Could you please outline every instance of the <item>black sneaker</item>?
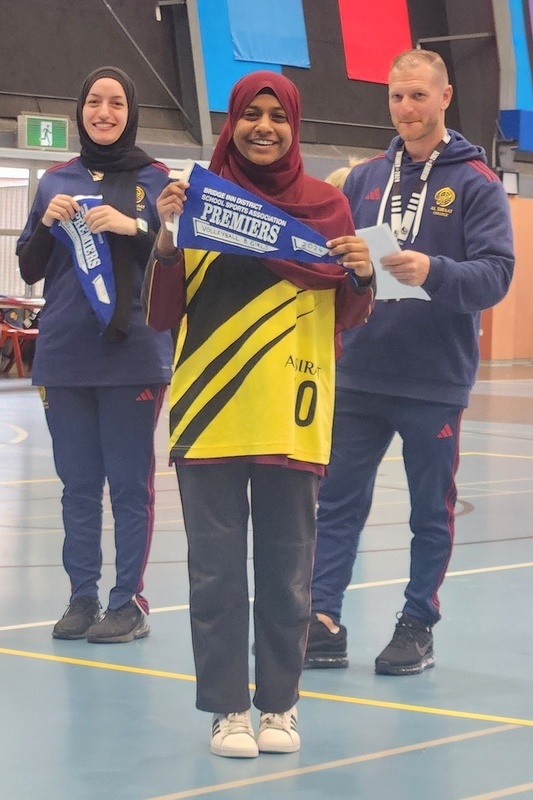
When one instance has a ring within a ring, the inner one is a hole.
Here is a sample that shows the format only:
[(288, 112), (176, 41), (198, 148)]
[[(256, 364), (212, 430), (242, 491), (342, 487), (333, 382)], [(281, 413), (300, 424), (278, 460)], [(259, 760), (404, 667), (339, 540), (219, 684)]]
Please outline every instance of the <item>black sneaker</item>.
[(303, 669), (335, 669), (346, 668), (350, 665), (347, 656), (347, 628), (340, 624), (338, 633), (332, 633), (325, 624), (318, 619), (316, 614), (312, 614)]
[(433, 649), (433, 638), (431, 628), (415, 618), (403, 614), (399, 616), (392, 640), (376, 659), (375, 664), (375, 673), (390, 675), (404, 675), (417, 674), (435, 665), (435, 661)]
[(87, 641), (91, 643), (122, 643), (149, 636), (150, 628), (146, 621), (146, 617), (134, 600), (130, 600), (120, 608), (115, 610), (107, 609), (100, 621), (93, 625), (87, 633)]
[(90, 596), (81, 596), (76, 598), (71, 602), (62, 618), (56, 623), (51, 634), (55, 638), (72, 640), (85, 638), (90, 627), (101, 618), (101, 606), (97, 598)]

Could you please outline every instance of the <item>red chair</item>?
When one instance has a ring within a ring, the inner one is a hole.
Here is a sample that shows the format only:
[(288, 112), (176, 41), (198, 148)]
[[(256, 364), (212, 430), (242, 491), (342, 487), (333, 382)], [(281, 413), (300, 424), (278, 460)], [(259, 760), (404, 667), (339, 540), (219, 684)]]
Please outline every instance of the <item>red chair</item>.
[(5, 342), (11, 341), (12, 345), (12, 351), (8, 358), (7, 364), (1, 370), (4, 374), (8, 373), (13, 365), (16, 364), (18, 376), (23, 378), (26, 372), (22, 358), (21, 351), (21, 345), (24, 341), (35, 340), (39, 332), (37, 328), (28, 328), (28, 329), (13, 327), (5, 322), (0, 322), (0, 348), (2, 348)]

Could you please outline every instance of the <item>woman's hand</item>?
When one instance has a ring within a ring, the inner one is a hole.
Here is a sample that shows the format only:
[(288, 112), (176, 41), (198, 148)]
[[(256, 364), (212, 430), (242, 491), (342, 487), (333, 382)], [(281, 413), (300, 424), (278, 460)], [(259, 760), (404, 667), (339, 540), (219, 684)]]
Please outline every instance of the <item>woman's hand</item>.
[(330, 251), (330, 255), (337, 258), (338, 263), (346, 269), (354, 271), (357, 276), (361, 278), (370, 278), (373, 273), (373, 267), (370, 259), (369, 250), (366, 242), (363, 238), (355, 236), (343, 236), (331, 240), (326, 243)]
[(110, 232), (122, 235), (133, 236), (137, 234), (136, 220), (126, 215), (109, 205), (98, 205), (88, 210), (84, 217), (84, 221), (91, 233), (96, 234)]
[(51, 227), (55, 221), (64, 222), (74, 218), (75, 214), (80, 210), (79, 204), (69, 195), (58, 194), (52, 198), (42, 218), (42, 223), (47, 227)]
[(185, 192), (189, 185), (187, 182), (179, 181), (174, 181), (166, 186), (161, 193), (156, 201), (156, 205), (161, 225), (159, 233), (156, 242), (156, 248), (162, 256), (170, 256), (176, 253), (171, 230), (167, 229), (166, 223), (173, 223), (174, 214), (181, 215), (183, 211), (184, 204), (187, 198)]

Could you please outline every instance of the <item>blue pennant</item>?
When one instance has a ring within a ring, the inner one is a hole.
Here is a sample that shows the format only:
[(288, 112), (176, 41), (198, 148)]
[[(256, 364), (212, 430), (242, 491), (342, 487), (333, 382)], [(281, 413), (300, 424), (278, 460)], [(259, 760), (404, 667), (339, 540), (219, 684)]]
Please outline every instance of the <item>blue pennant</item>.
[(102, 203), (102, 195), (96, 196), (78, 196), (74, 197), (81, 207), (72, 220), (54, 222), (51, 228), (51, 233), (71, 250), (75, 268), (83, 290), (92, 307), (103, 327), (107, 327), (115, 311), (116, 293), (110, 248), (105, 234), (92, 234), (83, 219), (89, 209)]
[(266, 258), (292, 259), (302, 262), (338, 263), (329, 253), (325, 238), (308, 226), (255, 195), (195, 164), (188, 179), (189, 187), (186, 191), (187, 198), (182, 215), (174, 223), (174, 242), (177, 247), (200, 249), (243, 255), (255, 255)]

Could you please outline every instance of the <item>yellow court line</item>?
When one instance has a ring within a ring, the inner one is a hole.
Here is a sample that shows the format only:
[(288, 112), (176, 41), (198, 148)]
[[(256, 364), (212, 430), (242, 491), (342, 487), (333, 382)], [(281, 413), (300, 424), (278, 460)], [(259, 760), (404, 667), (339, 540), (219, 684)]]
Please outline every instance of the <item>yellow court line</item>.
[[(533, 488), (529, 489), (522, 489), (494, 490), (489, 487), (484, 491), (482, 487), (478, 487), (476, 492), (472, 490), (468, 493), (461, 491), (457, 500), (458, 506), (465, 501), (482, 499), (483, 500), (498, 497), (507, 497), (531, 494), (533, 493)], [(382, 499), (375, 501), (374, 505), (380, 509), (404, 506), (410, 506), (410, 501), (407, 491), (407, 485), (402, 483), (395, 486), (386, 486), (388, 487), (377, 486), (377, 490), (382, 497), (386, 492), (393, 493), (398, 499), (390, 500), (386, 501)], [(383, 522), (374, 522), (370, 523), (370, 527), (375, 527), (390, 524), (408, 524), (408, 519), (406, 518), (391, 523)], [(20, 535), (20, 532), (15, 531), (13, 535)], [(172, 522), (172, 520), (168, 520), (164, 522)], [(457, 517), (460, 512), (456, 512)], [(398, 493), (403, 493), (399, 496), (398, 497)], [(461, 483), (458, 488), (461, 489)]]
[(82, 666), (113, 671), (144, 675), (184, 681), (195, 682), (196, 678), (191, 675), (131, 666), (68, 657), (28, 651), (23, 651), (6, 648), (0, 648), (0, 654), (39, 660), (70, 664), (77, 666)]
[[(0, 486), (6, 486), (26, 484), (57, 483), (61, 482), (58, 477), (54, 477), (52, 478), (26, 479), (15, 480), (11, 481), (0, 481)], [(155, 472), (156, 477), (176, 475), (175, 471), (169, 471), (159, 472)]]
[(196, 788), (162, 796), (150, 798), (150, 800), (180, 800), (233, 790), (245, 787), (302, 776), (325, 771), (396, 756), (440, 746), (475, 739), (483, 736), (502, 733), (514, 729), (514, 725), (507, 725), (502, 727), (485, 729), (478, 731), (441, 738), (404, 746), (383, 751), (379, 751), (349, 758), (269, 774), (257, 777)]
[[(496, 453), (491, 453), (472, 451), (460, 452), (460, 458), (468, 456), (482, 456), (500, 458), (524, 460), (533, 460), (533, 456)], [(53, 478), (27, 479), (8, 481), (0, 481), (0, 486), (6, 486), (28, 484), (51, 483), (59, 482), (58, 477)], [(156, 477), (175, 476), (175, 472), (170, 469), (165, 471), (158, 471), (155, 473)], [(381, 461), (402, 461), (404, 456), (386, 456)]]
[(514, 795), (533, 790), (533, 783), (524, 784), (510, 787), (504, 789), (478, 795), (467, 798), (464, 800), (496, 800), (499, 798), (509, 797)]
[[(0, 535), (20, 537), (24, 535), (33, 536), (56, 534), (64, 534), (64, 527), (56, 528), (50, 527), (38, 530), (21, 530), (16, 526), (27, 520), (32, 524), (38, 521), (59, 519), (60, 511), (56, 514), (46, 515), (19, 516), (7, 519), (6, 525), (13, 526), (13, 530), (2, 529)], [(529, 489), (521, 489), (496, 490), (489, 488), (484, 490), (482, 486), (475, 487), (471, 485), (471, 489), (478, 489), (469, 493), (459, 493), (458, 504), (465, 501), (481, 499), (485, 500), (498, 497), (512, 497), (533, 494), (533, 487)], [(177, 524), (183, 525), (182, 510), (181, 504), (157, 507), (157, 513), (178, 511), (177, 516), (167, 519), (160, 519), (156, 521), (157, 528), (163, 533), (168, 533), (168, 531), (161, 531), (162, 526), (173, 525), (174, 529)], [(379, 509), (409, 506), (409, 498), (406, 494), (397, 499), (389, 501), (381, 500), (375, 504)], [(395, 487), (378, 487), (379, 492), (383, 494), (388, 491), (398, 496), (398, 492), (405, 492), (407, 487), (402, 484)], [(408, 524), (407, 519), (402, 519), (392, 523), (382, 522), (370, 523), (371, 528), (389, 524)], [(103, 531), (113, 531), (113, 519), (103, 525)], [(111, 517), (113, 512), (111, 508), (104, 508), (103, 515)], [(528, 481), (533, 480), (527, 477)], [(182, 534), (185, 529), (181, 529)]]
[(23, 479), (8, 481), (4, 481), (0, 482), (0, 486), (6, 486), (26, 484), (39, 484), (52, 483), (59, 482), (59, 478), (42, 478), (38, 479)]
[(476, 720), (528, 727), (533, 727), (533, 720), (494, 715), (481, 714), (473, 712), (467, 712), (414, 705), (389, 701), (370, 700), (362, 698), (306, 691), (300, 691), (300, 696), (315, 699), (388, 709), (404, 711), (447, 717)]
[[(521, 460), (533, 460), (533, 455), (526, 455), (495, 453), (491, 453), (479, 451), (467, 451), (459, 453), (459, 457), (462, 458), (469, 456), (478, 456), (494, 458), (516, 459)], [(382, 459), (381, 463), (386, 462), (403, 461), (403, 455), (399, 455), (397, 456), (387, 456)]]
[[(28, 629), (55, 625), (57, 619), (43, 621), (3, 626), (0, 627), (0, 632)], [(189, 609), (189, 604), (183, 604), (181, 605), (175, 605), (150, 609), (150, 614), (164, 613), (172, 611), (181, 611)]]
[[(384, 701), (307, 691), (301, 690), (300, 696), (312, 699), (333, 701), (342, 703), (414, 712), (456, 718), (478, 720), (529, 727), (533, 727), (533, 720), (475, 713), (436, 708)], [(16, 650), (8, 648), (0, 648), (0, 654), (73, 665), (134, 674), (195, 682), (195, 677), (191, 675), (116, 664), (27, 651)], [(255, 686), (251, 683), (249, 688), (254, 690)]]
[[(494, 490), (491, 486), (496, 483), (516, 483), (522, 481), (532, 482), (533, 478), (514, 478), (503, 481), (490, 481), (463, 483), (459, 484), (460, 493), (458, 499), (458, 504), (471, 500), (492, 498), (504, 496), (510, 497), (522, 495), (533, 494), (533, 488), (520, 490), (515, 488)], [(60, 512), (55, 514), (20, 516), (7, 519), (7, 525), (11, 526), (14, 530), (0, 530), (0, 536), (14, 536), (19, 537), (23, 535), (34, 536), (56, 534), (64, 534), (64, 528), (49, 528), (37, 530), (21, 530), (17, 527), (21, 522), (28, 521), (32, 524), (38, 521), (59, 519)], [(163, 533), (169, 532), (161, 530), (165, 526), (183, 524), (181, 504), (171, 504), (165, 506), (157, 505), (158, 513), (173, 511), (178, 511), (178, 516), (167, 519), (156, 520), (156, 527)], [(403, 495), (398, 498), (390, 501), (378, 500), (375, 504), (382, 509), (409, 505), (409, 499), (407, 495)], [(387, 492), (392, 493), (397, 497), (399, 492), (405, 492), (406, 487), (403, 483), (396, 486), (377, 487), (381, 496)], [(103, 509), (103, 516), (112, 517), (112, 509), (107, 507)], [(104, 525), (103, 530), (108, 531), (112, 529), (112, 520)], [(463, 493), (463, 487), (470, 487), (471, 493)], [(370, 527), (375, 527), (382, 523), (370, 523)], [(407, 520), (400, 520), (401, 524), (407, 524)], [(456, 512), (458, 517), (460, 512)]]
[[(32, 522), (59, 518), (61, 514), (60, 508), (55, 514), (32, 514), (25, 516), (19, 515), (15, 518), (17, 522), (31, 521)], [(157, 507), (158, 512), (181, 510), (181, 505), (173, 503), (168, 505), (164, 505), (160, 502)], [(113, 513), (112, 507), (103, 507), (103, 516), (111, 516)], [(516, 481), (529, 480), (533, 480), (533, 478), (517, 478)], [(177, 521), (174, 519), (165, 520), (163, 521), (169, 523)], [(505, 482), (513, 482), (512, 478)], [(50, 500), (55, 500), (55, 498), (47, 498)], [(12, 524), (12, 520), (9, 520), (10, 524)], [(61, 530), (64, 531), (63, 527)]]

